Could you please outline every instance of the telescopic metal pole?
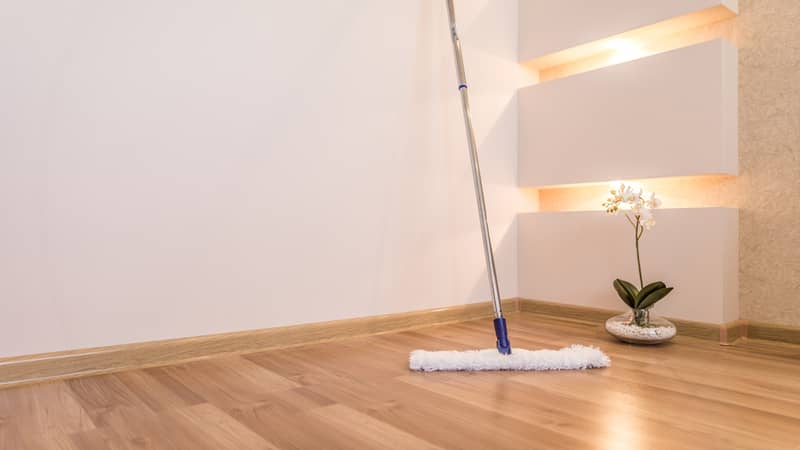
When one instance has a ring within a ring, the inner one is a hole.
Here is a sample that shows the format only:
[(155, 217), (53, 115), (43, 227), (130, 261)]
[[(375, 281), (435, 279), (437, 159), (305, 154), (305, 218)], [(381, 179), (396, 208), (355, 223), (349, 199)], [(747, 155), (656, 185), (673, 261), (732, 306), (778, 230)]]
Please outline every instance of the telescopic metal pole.
[(500, 353), (507, 354), (511, 353), (510, 346), (507, 335), (506, 322), (503, 316), (501, 301), (497, 279), (494, 257), (487, 217), (485, 200), (477, 150), (477, 146), (470, 112), (469, 97), (460, 40), (457, 33), (454, 4), (454, 0), (447, 0), (450, 29), (454, 50), (458, 80), (458, 87), (460, 94), (464, 120), (471, 161), (474, 186), (480, 220), (487, 273), (491, 290), (494, 312), (494, 326), (497, 338), (497, 347)]

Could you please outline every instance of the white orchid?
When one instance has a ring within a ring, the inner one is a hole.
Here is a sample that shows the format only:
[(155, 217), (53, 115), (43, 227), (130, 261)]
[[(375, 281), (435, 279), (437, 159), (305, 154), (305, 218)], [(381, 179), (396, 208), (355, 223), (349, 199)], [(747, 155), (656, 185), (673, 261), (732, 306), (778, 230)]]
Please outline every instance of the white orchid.
[(635, 190), (634, 186), (628, 185), (627, 186), (623, 183), (620, 183), (621, 200), (626, 203), (636, 203), (641, 196), (641, 190)]
[(655, 209), (660, 207), (662, 203), (661, 200), (655, 197), (655, 193), (653, 192), (654, 193), (649, 193), (649, 195), (646, 201), (645, 200), (645, 205), (650, 209)]
[(640, 210), (639, 219), (641, 224), (646, 230), (650, 230), (656, 223), (651, 209), (648, 208)]
[[(630, 224), (634, 227), (637, 262), (637, 266), (639, 274), (640, 287), (644, 289), (639, 250), (639, 242), (645, 231), (653, 228), (656, 222), (652, 210), (659, 208), (662, 204), (661, 200), (657, 198), (655, 193), (646, 192), (640, 185), (620, 183), (614, 185), (610, 191), (610, 195), (603, 204), (607, 213), (615, 215), (621, 210)], [(635, 308), (639, 306), (630, 305)]]
[(641, 235), (639, 227), (642, 233), (645, 229), (650, 230), (655, 224), (655, 220), (653, 217), (652, 210), (661, 207), (662, 201), (656, 197), (655, 193), (645, 192), (641, 186), (632, 184), (618, 183), (620, 184), (610, 190), (610, 195), (603, 204), (607, 213), (616, 215), (620, 210), (624, 211), (625, 216), (632, 225), (637, 228), (637, 236)]

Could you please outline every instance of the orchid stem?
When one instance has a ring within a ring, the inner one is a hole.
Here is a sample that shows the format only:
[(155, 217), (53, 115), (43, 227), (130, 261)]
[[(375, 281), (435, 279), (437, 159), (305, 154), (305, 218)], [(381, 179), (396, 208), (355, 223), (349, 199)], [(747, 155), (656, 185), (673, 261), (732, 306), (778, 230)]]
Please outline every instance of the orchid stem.
[(640, 232), (640, 217), (637, 217), (636, 222), (634, 227), (635, 229), (635, 243), (637, 263), (638, 272), (640, 283), (640, 289), (644, 289), (642, 272), (640, 259), (639, 242), (642, 234)]

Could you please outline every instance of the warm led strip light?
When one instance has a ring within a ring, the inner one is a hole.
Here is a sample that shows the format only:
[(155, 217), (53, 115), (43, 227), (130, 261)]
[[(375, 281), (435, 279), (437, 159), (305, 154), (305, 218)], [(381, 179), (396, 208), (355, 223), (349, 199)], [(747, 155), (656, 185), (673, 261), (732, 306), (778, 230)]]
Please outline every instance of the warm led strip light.
[[(667, 208), (722, 207), (737, 207), (736, 184), (736, 177), (732, 175), (704, 175), (702, 176), (691, 176), (630, 180), (626, 181), (643, 186), (647, 191), (656, 192), (663, 202), (662, 207)], [(539, 212), (582, 211), (601, 210), (603, 200), (607, 197), (611, 185), (619, 182), (610, 182), (602, 183), (591, 183), (575, 185), (543, 188), (538, 189), (539, 197)]]
[(724, 6), (720, 5), (671, 19), (537, 58), (523, 63), (527, 67), (538, 71), (540, 82), (564, 77), (688, 46), (722, 37), (736, 43), (736, 38), (733, 25), (736, 13)]

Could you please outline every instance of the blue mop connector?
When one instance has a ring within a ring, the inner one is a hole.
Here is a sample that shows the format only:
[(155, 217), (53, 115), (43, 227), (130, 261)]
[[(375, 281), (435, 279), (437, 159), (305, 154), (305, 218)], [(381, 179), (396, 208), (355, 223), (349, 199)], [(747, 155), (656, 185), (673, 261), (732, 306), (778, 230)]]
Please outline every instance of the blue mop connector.
[(496, 342), (498, 351), (502, 354), (506, 355), (511, 354), (511, 350), (510, 343), (508, 338), (506, 322), (505, 318), (494, 318), (494, 326), (496, 334), (497, 340)]

